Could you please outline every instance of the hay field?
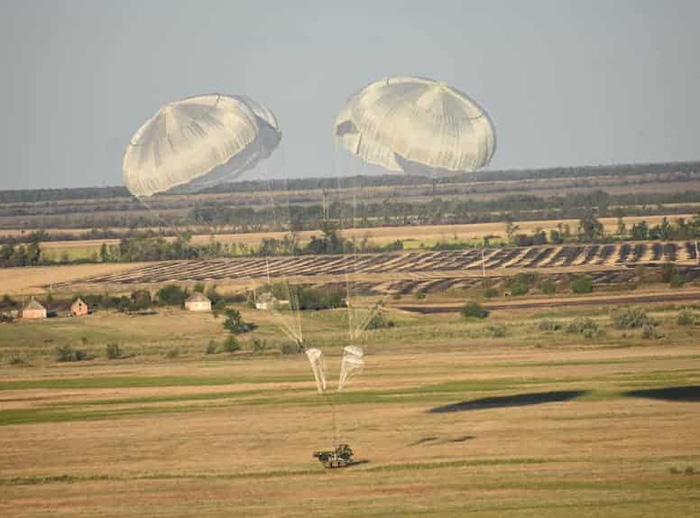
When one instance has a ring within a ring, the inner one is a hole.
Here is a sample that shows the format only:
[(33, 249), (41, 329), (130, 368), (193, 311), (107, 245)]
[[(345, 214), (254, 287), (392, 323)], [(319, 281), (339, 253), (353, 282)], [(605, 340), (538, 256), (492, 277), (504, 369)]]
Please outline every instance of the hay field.
[[(0, 515), (5, 516), (272, 516), (295, 517), (322, 516), (547, 517), (692, 516), (700, 501), (700, 349), (700, 327), (676, 327), (674, 309), (658, 305), (650, 308), (665, 335), (657, 340), (643, 340), (638, 332), (623, 334), (607, 326), (607, 308), (588, 309), (586, 315), (606, 325), (606, 335), (592, 341), (572, 335), (538, 332), (532, 322), (544, 316), (565, 320), (584, 315), (580, 310), (540, 314), (523, 311), (495, 312), (490, 323), (463, 322), (453, 316), (419, 316), (390, 313), (399, 325), (366, 338), (366, 368), (345, 393), (321, 397), (315, 391), (308, 365), (303, 355), (207, 356), (193, 347), (176, 360), (142, 356), (110, 362), (104, 359), (72, 364), (34, 363), (29, 366), (5, 366), (0, 373)], [(184, 315), (175, 313), (149, 317), (119, 326), (110, 314), (83, 321), (87, 327), (137, 334), (144, 349), (169, 339), (166, 330)], [(330, 402), (336, 410), (338, 440), (350, 442), (360, 463), (344, 470), (326, 471), (311, 456), (312, 450), (332, 446), (334, 432)], [(338, 312), (319, 312), (305, 322), (311, 340), (342, 331)], [(199, 323), (187, 319), (171, 330), (201, 345), (219, 324), (205, 315)], [(337, 379), (340, 341), (320, 343), (327, 353), (331, 380)], [(505, 338), (489, 337), (487, 325), (503, 325), (508, 329)], [(262, 325), (254, 332), (269, 336), (268, 322), (251, 312), (245, 315)], [(29, 326), (16, 326), (15, 340), (29, 336)]]
[(0, 294), (30, 295), (46, 293), (44, 286), (73, 281), (88, 276), (113, 274), (133, 268), (137, 264), (143, 265), (144, 263), (119, 264), (113, 263), (98, 264), (64, 265), (56, 266), (9, 268), (0, 268)]

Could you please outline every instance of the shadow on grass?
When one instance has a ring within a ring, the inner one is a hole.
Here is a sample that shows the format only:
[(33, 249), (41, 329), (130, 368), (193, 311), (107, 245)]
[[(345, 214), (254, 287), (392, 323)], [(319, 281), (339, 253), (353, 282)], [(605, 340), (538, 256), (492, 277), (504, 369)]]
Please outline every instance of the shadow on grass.
[(644, 398), (668, 401), (687, 402), (696, 402), (700, 401), (700, 386), (690, 386), (670, 387), (655, 389), (647, 389), (628, 391), (623, 393), (624, 397)]
[(365, 459), (361, 459), (363, 460), (352, 461), (348, 463), (346, 467), (352, 467), (368, 464), (372, 461)]
[(556, 391), (536, 393), (519, 394), (513, 395), (481, 398), (469, 401), (463, 401), (461, 402), (433, 408), (427, 411), (430, 413), (448, 413), (500, 408), (518, 407), (573, 400), (584, 395), (587, 391), (580, 391)]

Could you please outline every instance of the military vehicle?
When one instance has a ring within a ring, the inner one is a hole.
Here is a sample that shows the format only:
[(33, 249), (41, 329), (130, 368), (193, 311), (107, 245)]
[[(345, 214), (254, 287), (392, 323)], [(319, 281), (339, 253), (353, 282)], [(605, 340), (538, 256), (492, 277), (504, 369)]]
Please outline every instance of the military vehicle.
[(335, 450), (317, 451), (313, 453), (313, 457), (318, 459), (326, 468), (335, 468), (346, 467), (352, 463), (353, 451), (347, 444), (340, 444)]

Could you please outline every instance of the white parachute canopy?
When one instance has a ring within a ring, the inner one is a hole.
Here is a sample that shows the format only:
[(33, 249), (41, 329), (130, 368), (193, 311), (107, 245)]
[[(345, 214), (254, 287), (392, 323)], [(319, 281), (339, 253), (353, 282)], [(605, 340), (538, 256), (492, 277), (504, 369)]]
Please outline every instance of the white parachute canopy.
[(305, 351), (313, 372), (318, 392), (323, 393), (327, 389), (326, 378), (326, 366), (323, 352), (317, 348), (310, 348)]
[(347, 346), (344, 348), (338, 387), (338, 391), (343, 390), (351, 378), (360, 373), (361, 373), (364, 365), (362, 348), (355, 346)]
[(186, 193), (197, 192), (220, 182), (233, 180), (271, 154), (282, 139), (279, 125), (273, 113), (258, 103), (244, 96), (229, 96), (218, 94), (210, 94), (188, 98), (165, 105), (134, 134), (126, 150), (123, 162), (123, 177), (128, 190), (138, 198), (147, 198), (156, 194), (171, 191)]
[(337, 143), (366, 162), (381, 166), (391, 171), (433, 176), (472, 172), (488, 164), (495, 153), (496, 139), (494, 126), (484, 109), (463, 92), (446, 84), (423, 78), (399, 76), (386, 78), (372, 83), (350, 98), (338, 116), (334, 126), (334, 135)]

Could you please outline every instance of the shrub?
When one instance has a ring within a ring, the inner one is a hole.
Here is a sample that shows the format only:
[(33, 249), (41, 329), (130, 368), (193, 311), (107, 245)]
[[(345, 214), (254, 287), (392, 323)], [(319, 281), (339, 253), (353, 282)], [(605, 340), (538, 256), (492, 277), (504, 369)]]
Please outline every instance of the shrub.
[(546, 332), (555, 331), (560, 331), (563, 327), (560, 322), (546, 319), (541, 319), (537, 324), (537, 328), (541, 331), (548, 331)]
[(679, 313), (677, 319), (677, 324), (681, 326), (694, 325), (695, 319), (693, 312), (688, 308), (683, 308)]
[(374, 313), (370, 319), (365, 327), (366, 330), (372, 330), (390, 328), (394, 328), (395, 324), (392, 320), (388, 319), (384, 311), (381, 310)]
[(177, 306), (182, 306), (188, 297), (188, 293), (187, 290), (183, 289), (176, 285), (168, 285), (158, 290), (157, 297), (160, 303), (164, 305)]
[(205, 354), (209, 355), (214, 354), (217, 352), (218, 347), (215, 341), (214, 340), (210, 340), (205, 349)]
[(227, 304), (225, 300), (221, 299), (214, 303), (212, 307), (212, 315), (213, 313), (214, 318), (218, 318), (221, 313), (225, 312)]
[(593, 291), (593, 286), (591, 278), (587, 275), (576, 275), (570, 280), (570, 285), (572, 292), (577, 293), (589, 293)]
[(267, 343), (265, 340), (261, 340), (257, 338), (254, 338), (252, 342), (252, 348), (254, 353), (260, 353), (264, 352), (267, 348)]
[(521, 281), (511, 283), (510, 288), (510, 294), (513, 296), (521, 296), (527, 294), (529, 291), (529, 286)]
[(73, 348), (69, 345), (66, 345), (57, 347), (57, 361), (62, 362), (66, 362), (75, 361), (75, 352)]
[(488, 317), (489, 311), (485, 309), (478, 303), (474, 301), (469, 301), (463, 305), (460, 311), (463, 318), (477, 318), (482, 319)]
[(418, 300), (422, 300), (426, 298), (426, 294), (422, 292), (418, 292), (414, 294), (414, 298)]
[(661, 278), (662, 282), (667, 283), (671, 282), (672, 278), (677, 274), (677, 268), (675, 264), (671, 263), (664, 263), (661, 268)]
[(114, 359), (118, 359), (122, 357), (122, 352), (120, 346), (116, 343), (110, 343), (106, 345), (106, 357), (111, 360)]
[(152, 306), (152, 301), (150, 292), (147, 290), (137, 290), (132, 292), (130, 296), (131, 302), (129, 308), (132, 311), (140, 311), (148, 309)]
[(296, 354), (300, 352), (299, 346), (296, 344), (288, 343), (284, 343), (281, 347), (281, 352), (283, 355), (287, 355)]
[(167, 350), (165, 354), (165, 358), (170, 359), (175, 359), (179, 357), (181, 352), (179, 348), (180, 347), (171, 347), (171, 348)]
[(395, 300), (400, 300), (402, 298), (402, 294), (397, 292), (392, 294), (392, 299)]
[(239, 310), (233, 309), (228, 309), (223, 312), (226, 316), (226, 319), (223, 324), (224, 329), (228, 331), (233, 334), (239, 334), (247, 332), (249, 330), (249, 326), (245, 323)]
[(660, 338), (663, 336), (657, 329), (656, 325), (652, 324), (645, 324), (642, 329), (642, 338), (647, 339), (655, 339)]
[(590, 318), (579, 317), (570, 322), (566, 329), (566, 333), (576, 334), (580, 334), (587, 338), (592, 338), (600, 332), (599, 324)]
[(483, 292), (483, 297), (489, 299), (498, 296), (498, 292), (496, 289), (489, 287), (490, 288), (486, 288)]
[(223, 350), (229, 353), (233, 353), (240, 350), (240, 346), (235, 336), (231, 335), (224, 340), (223, 345)]
[(486, 331), (489, 336), (495, 338), (501, 338), (506, 336), (507, 332), (507, 328), (503, 325), (491, 325), (486, 327)]
[(556, 292), (556, 285), (553, 281), (549, 280), (546, 280), (541, 283), (540, 288), (543, 293), (549, 295), (555, 294)]
[(677, 273), (676, 273), (671, 276), (671, 277), (669, 281), (670, 286), (675, 288), (680, 287), (684, 285), (685, 281), (684, 277)]
[(613, 323), (617, 329), (637, 328), (642, 327), (645, 325), (656, 325), (655, 321), (649, 317), (643, 309), (635, 307), (628, 307), (619, 311), (612, 316)]
[(10, 358), (8, 363), (13, 366), (24, 365), (27, 363), (23, 357), (17, 354), (18, 355), (15, 355)]
[(82, 361), (90, 359), (87, 351), (83, 349), (75, 349), (69, 345), (65, 345), (57, 348), (57, 361), (62, 362)]

